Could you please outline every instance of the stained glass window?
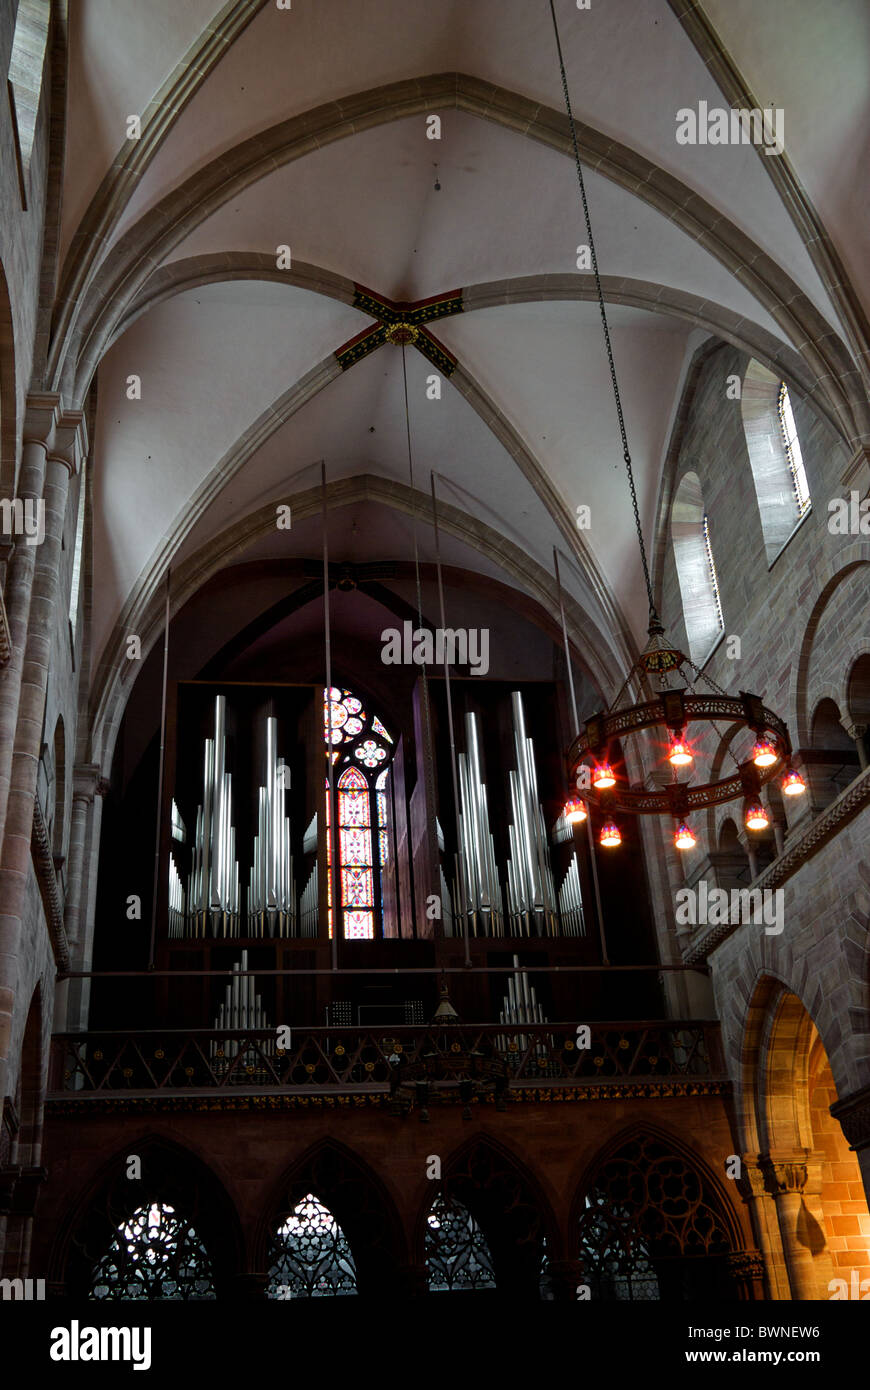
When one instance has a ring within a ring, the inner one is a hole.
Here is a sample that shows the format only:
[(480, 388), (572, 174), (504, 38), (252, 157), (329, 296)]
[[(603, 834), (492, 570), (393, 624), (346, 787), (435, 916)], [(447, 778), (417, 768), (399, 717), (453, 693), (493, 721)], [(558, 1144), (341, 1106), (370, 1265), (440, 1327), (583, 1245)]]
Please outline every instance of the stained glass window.
[(492, 1259), (485, 1236), (467, 1208), (459, 1202), (439, 1195), (434, 1201), (428, 1215), (425, 1245), (429, 1292), (456, 1292), (497, 1288)]
[[(347, 691), (334, 687), (324, 693), (324, 734), (326, 750), (337, 770), (336, 788), (339, 836), (341, 906), (344, 939), (374, 939), (377, 914), (383, 915), (383, 887), (380, 875), (388, 856), (388, 818), (387, 779), (395, 742), (380, 719), (368, 715), (362, 701)], [(331, 869), (332, 843), (327, 779), (326, 815), (327, 837), (327, 862)], [(329, 935), (333, 932), (332, 899), (332, 872), (328, 873)], [(368, 774), (377, 772), (377, 778), (372, 786)]]
[(349, 1244), (331, 1212), (312, 1193), (308, 1193), (298, 1204), (276, 1232), (272, 1243), (272, 1261), (267, 1278), (266, 1298), (273, 1300), (357, 1294), (357, 1283), (355, 1265)]
[(205, 1247), (193, 1227), (170, 1206), (164, 1203), (155, 1202), (136, 1210), (118, 1230), (107, 1253), (100, 1261), (93, 1274), (90, 1297), (96, 1300), (212, 1300), (216, 1298), (211, 1262)]

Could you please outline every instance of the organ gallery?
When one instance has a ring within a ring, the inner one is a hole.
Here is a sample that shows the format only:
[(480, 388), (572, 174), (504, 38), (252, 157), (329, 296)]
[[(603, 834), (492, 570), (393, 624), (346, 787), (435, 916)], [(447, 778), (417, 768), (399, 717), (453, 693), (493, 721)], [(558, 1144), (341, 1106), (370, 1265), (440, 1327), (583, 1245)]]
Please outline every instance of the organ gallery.
[(462, 1308), (517, 1336), (521, 1318), (562, 1318), (570, 1336), (644, 1365), (657, 1304), (656, 1356), (814, 1350), (789, 1328), (820, 1328), (820, 1366), (850, 1340), (821, 1305), (866, 1301), (870, 1284), (870, 881), (870, 547), (870, 289), (866, 248), (869, 25), (863, 5), (645, 1), (310, 1), (8, 0), (0, 24), (8, 97), (0, 116), (0, 1309), (14, 1345), (13, 1304), (39, 1305), (42, 1362), (120, 1361), (165, 1373), (164, 1305), (187, 1304), (177, 1365), (259, 1346), (262, 1374), (273, 1374), (288, 1336), (330, 1315), (380, 1329), (418, 1316), (429, 1334)]

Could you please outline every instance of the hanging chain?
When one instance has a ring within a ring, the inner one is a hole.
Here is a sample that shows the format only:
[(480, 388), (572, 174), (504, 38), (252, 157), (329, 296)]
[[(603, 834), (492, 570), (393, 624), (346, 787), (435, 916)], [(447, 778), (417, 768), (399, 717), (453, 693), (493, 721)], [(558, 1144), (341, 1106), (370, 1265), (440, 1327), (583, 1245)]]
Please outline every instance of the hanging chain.
[(594, 276), (611, 380), (630, 490), (631, 499), (651, 618), (657, 618), (652, 586), (643, 536), (631, 459), (612, 349), (609, 329), (594, 243), (574, 119), (571, 104), (554, 5), (554, 0), (549, 0), (558, 55), (564, 99), (568, 117), (593, 272)]

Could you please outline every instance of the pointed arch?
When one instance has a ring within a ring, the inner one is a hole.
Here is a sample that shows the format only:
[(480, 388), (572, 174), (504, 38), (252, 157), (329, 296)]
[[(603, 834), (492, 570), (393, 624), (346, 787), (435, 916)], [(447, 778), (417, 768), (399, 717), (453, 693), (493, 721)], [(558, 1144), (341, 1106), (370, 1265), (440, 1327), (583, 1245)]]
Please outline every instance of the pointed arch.
[(270, 1264), (267, 1274), (266, 1298), (273, 1300), (304, 1297), (356, 1295), (358, 1291), (355, 1262), (345, 1234), (332, 1213), (314, 1193), (309, 1192), (301, 1198), (273, 1232), (270, 1253)]
[[(166, 1206), (194, 1232), (208, 1256), (218, 1298), (232, 1294), (233, 1279), (244, 1269), (244, 1243), (236, 1208), (219, 1178), (200, 1156), (158, 1133), (146, 1133), (137, 1138), (132, 1137), (92, 1176), (71, 1206), (58, 1232), (50, 1259), (51, 1279), (64, 1287), (69, 1297), (87, 1298), (96, 1268), (109, 1252), (118, 1233), (137, 1213), (150, 1211), (152, 1205)], [(128, 1177), (129, 1158), (134, 1155), (140, 1159), (141, 1177)]]
[(272, 1261), (275, 1235), (310, 1194), (317, 1198), (343, 1234), (352, 1256), (358, 1291), (361, 1296), (381, 1296), (406, 1260), (404, 1236), (394, 1201), (378, 1174), (362, 1158), (336, 1139), (329, 1137), (318, 1141), (291, 1163), (276, 1183), (261, 1215), (254, 1241), (255, 1268), (267, 1271)]
[[(741, 1251), (746, 1238), (729, 1192), (704, 1159), (666, 1128), (639, 1121), (618, 1132), (586, 1165), (576, 1187), (571, 1210), (570, 1230), (576, 1233), (581, 1260), (585, 1232), (589, 1241), (620, 1231), (624, 1244), (623, 1257), (629, 1262), (633, 1251), (640, 1257), (635, 1273), (645, 1284), (649, 1277), (646, 1260), (655, 1272), (658, 1294), (648, 1285), (640, 1291), (643, 1297), (679, 1298), (710, 1295), (727, 1296), (731, 1280), (726, 1268), (727, 1255)], [(605, 1232), (595, 1232), (594, 1216), (601, 1213), (614, 1215)], [(710, 1262), (696, 1293), (690, 1271), (700, 1272), (702, 1258)]]
[[(467, 1139), (442, 1166), (441, 1196), (458, 1203), (468, 1211), (481, 1230), (491, 1255), (495, 1279), (499, 1292), (537, 1298), (544, 1250), (551, 1258), (561, 1258), (562, 1243), (550, 1203), (529, 1167), (511, 1151), (489, 1135), (479, 1134)], [(414, 1247), (417, 1263), (425, 1263), (429, 1216), (433, 1197), (428, 1190), (416, 1222)]]

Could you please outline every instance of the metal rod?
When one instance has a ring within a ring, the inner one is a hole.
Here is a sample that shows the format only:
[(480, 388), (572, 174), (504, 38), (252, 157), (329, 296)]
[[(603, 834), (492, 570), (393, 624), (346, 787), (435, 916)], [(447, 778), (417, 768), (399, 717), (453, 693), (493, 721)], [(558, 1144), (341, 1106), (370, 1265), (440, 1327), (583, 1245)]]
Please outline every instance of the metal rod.
[[(573, 677), (571, 658), (560, 578), (557, 550), (554, 546), (554, 565), (567, 671), (574, 723), (575, 738), (580, 735), (580, 727)], [(609, 964), (606, 941), (604, 920), (591, 820), (591, 815), (587, 815), (586, 822), (594, 893), (603, 960), (604, 964)]]
[(557, 547), (553, 548), (555, 574), (560, 615), (569, 686), (573, 717), (575, 738), (580, 735), (580, 725), (574, 684), (572, 667), (560, 576)]
[(339, 889), (340, 885), (339, 863), (340, 843), (336, 806), (332, 734), (332, 703), (331, 696), (332, 684), (328, 554), (327, 494), (325, 460), (321, 460), (321, 479), (323, 522), (323, 564), (326, 688), (326, 706), (328, 714), (328, 742), (327, 747), (329, 812), (327, 830), (329, 856), (328, 870), (332, 902), (332, 927), (331, 948), (332, 970), (338, 970), (338, 934), (342, 921)]
[[(540, 973), (671, 972), (693, 972), (709, 974), (708, 965), (660, 964), (608, 965), (538, 965), (531, 967), (518, 967), (522, 970), (534, 970)], [(350, 976), (375, 975), (440, 975), (444, 973), (465, 974), (468, 969), (473, 973), (511, 973), (512, 966), (488, 966), (455, 967), (438, 965), (433, 967), (374, 967), (339, 970), (338, 974)], [(233, 973), (227, 970), (197, 970), (164, 969), (151, 972), (147, 970), (121, 971), (71, 971), (58, 975), (58, 979), (97, 978), (101, 979), (116, 978), (175, 977), (227, 977)], [(250, 972), (262, 976), (311, 976), (333, 974), (331, 968), (293, 968), (279, 969), (260, 968)]]
[(165, 610), (164, 617), (164, 639), (160, 733), (157, 803), (156, 813), (154, 871), (153, 878), (151, 923), (149, 957), (149, 968), (153, 970), (155, 961), (162, 823), (162, 802), (163, 798), (168, 672), (171, 570), (168, 566), (166, 576)]
[[(456, 820), (457, 838), (461, 840), (461, 823), (454, 721), (447, 646), (446, 640), (443, 645), (444, 649), (444, 669), (454, 806)], [(435, 481), (435, 473), (431, 470), (430, 475), (436, 567), (440, 615), (442, 630), (446, 630), (446, 619)], [(465, 881), (464, 848), (460, 841), (459, 850), (459, 864), (461, 907), (465, 960), (466, 966), (470, 965), (469, 941), (468, 902)]]

